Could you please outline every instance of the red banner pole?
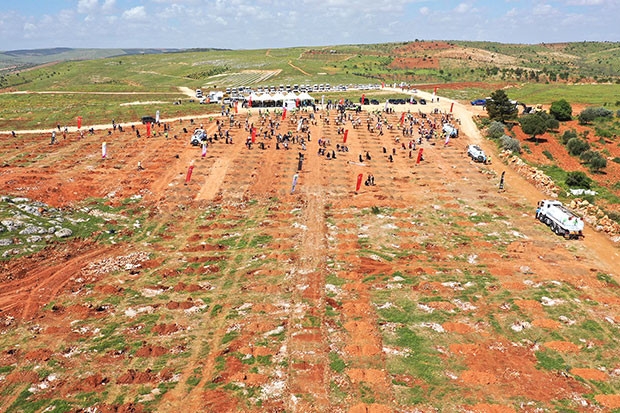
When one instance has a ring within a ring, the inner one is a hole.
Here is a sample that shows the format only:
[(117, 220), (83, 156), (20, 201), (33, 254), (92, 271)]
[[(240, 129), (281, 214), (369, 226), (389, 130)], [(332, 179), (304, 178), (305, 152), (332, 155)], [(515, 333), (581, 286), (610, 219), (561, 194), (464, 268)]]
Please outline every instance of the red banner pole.
[(187, 173), (185, 181), (185, 185), (186, 185), (190, 182), (192, 174), (194, 168), (193, 161), (192, 162), (189, 167)]
[(417, 159), (416, 164), (419, 164), (422, 158), (423, 150), (423, 148), (420, 148), (419, 150)]

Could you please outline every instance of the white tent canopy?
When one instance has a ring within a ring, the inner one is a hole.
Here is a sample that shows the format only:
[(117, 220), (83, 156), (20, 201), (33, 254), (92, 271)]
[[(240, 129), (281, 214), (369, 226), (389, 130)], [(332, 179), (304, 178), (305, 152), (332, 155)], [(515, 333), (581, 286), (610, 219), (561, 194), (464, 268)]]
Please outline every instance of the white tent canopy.
[(292, 101), (290, 100), (296, 101), (297, 99), (297, 94), (296, 96), (294, 92), (288, 92), (287, 95), (285, 95), (283, 100), (288, 101)]
[(285, 100), (285, 96), (281, 93), (278, 92), (272, 96), (272, 100), (277, 102), (278, 101), (283, 101)]
[(302, 92), (296, 97), (299, 99), (303, 102), (305, 101), (309, 101), (313, 102), (316, 100), (306, 92)]
[(259, 96), (258, 95), (257, 101), (264, 102), (273, 101), (273, 99), (271, 95), (267, 94), (263, 94)]

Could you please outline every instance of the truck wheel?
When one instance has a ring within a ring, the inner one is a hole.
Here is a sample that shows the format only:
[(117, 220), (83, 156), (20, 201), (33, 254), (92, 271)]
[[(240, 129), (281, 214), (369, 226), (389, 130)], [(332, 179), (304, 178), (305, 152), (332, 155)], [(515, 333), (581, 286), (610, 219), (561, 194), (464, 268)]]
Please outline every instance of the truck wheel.
[(477, 161), (482, 163), (485, 160), (483, 156), (478, 156), (477, 159)]

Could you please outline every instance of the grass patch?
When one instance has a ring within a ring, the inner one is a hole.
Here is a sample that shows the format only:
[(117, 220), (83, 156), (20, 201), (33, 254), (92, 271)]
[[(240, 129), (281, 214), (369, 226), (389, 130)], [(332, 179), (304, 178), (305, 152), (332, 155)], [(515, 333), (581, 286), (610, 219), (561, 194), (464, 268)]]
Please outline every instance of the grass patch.
[(232, 331), (227, 333), (223, 336), (221, 343), (224, 345), (232, 341), (236, 338), (238, 337), (239, 333), (236, 331)]
[(342, 373), (347, 366), (343, 359), (336, 353), (334, 352), (330, 352), (329, 355), (330, 364), (330, 368), (334, 371), (338, 373)]
[(611, 286), (618, 287), (619, 285), (617, 281), (611, 275), (604, 273), (600, 272), (596, 275), (597, 280), (601, 281)]
[(411, 349), (409, 355), (401, 357), (394, 357), (389, 362), (390, 371), (397, 374), (410, 374), (423, 380), (430, 385), (441, 385), (445, 380), (442, 370), (440, 355), (435, 350), (430, 340), (416, 333), (412, 330), (408, 328), (399, 328), (397, 332), (396, 344), (401, 347)]
[(546, 157), (551, 161), (555, 160), (551, 152), (547, 150), (543, 150), (542, 154)]
[(568, 367), (566, 363), (562, 357), (555, 352), (548, 350), (543, 350), (535, 353), (535, 356), (537, 360), (537, 365), (535, 366), (539, 369), (554, 371), (566, 370)]

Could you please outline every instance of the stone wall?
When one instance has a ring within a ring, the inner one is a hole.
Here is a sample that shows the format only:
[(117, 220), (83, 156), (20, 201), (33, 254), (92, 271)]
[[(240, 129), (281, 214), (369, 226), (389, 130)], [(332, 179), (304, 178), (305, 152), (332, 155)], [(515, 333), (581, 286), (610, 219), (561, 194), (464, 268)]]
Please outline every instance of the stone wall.
[(560, 189), (553, 181), (553, 180), (538, 169), (528, 165), (510, 151), (502, 151), (499, 155), (499, 157), (526, 179), (545, 194), (553, 198), (557, 198)]
[(606, 234), (616, 243), (620, 243), (620, 225), (611, 219), (598, 207), (590, 203), (586, 200), (577, 198), (571, 201), (568, 208), (583, 217), (584, 221), (590, 225), (596, 230)]

